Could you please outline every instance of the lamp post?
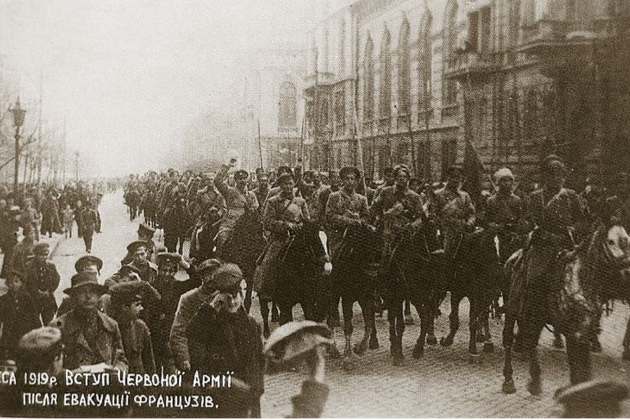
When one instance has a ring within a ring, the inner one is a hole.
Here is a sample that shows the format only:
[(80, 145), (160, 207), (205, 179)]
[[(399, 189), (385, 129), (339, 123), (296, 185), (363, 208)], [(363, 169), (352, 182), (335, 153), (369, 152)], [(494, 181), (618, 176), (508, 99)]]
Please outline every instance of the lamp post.
[(20, 134), (20, 129), (23, 124), (26, 112), (25, 110), (21, 109), (19, 97), (18, 96), (16, 103), (11, 111), (13, 115), (15, 130), (15, 151), (14, 174), (14, 194), (17, 194), (18, 186), (19, 169), (20, 147), (19, 142), (21, 137)]

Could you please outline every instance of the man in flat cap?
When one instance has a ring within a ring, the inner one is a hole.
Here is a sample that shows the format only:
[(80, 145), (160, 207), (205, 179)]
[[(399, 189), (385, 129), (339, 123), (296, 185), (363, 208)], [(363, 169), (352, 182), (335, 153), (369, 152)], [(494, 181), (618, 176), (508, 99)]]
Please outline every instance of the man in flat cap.
[(241, 270), (234, 264), (224, 264), (216, 270), (208, 286), (215, 291), (210, 302), (202, 305), (188, 326), (188, 341), (191, 369), (203, 374), (219, 374), (229, 371), (234, 372), (233, 377), (249, 386), (251, 395), (247, 404), (240, 413), (240, 417), (260, 417), (260, 397), (265, 389), (263, 380), (264, 362), (262, 352), (262, 337), (259, 325), (254, 319), (246, 314), (243, 305), (245, 293), (245, 284)]
[(216, 241), (217, 254), (221, 258), (224, 245), (231, 239), (234, 228), (237, 222), (243, 214), (248, 211), (255, 211), (259, 208), (259, 204), (255, 194), (251, 191), (247, 191), (247, 183), (248, 175), (247, 171), (241, 170), (236, 171), (234, 176), (236, 184), (235, 187), (228, 186), (225, 180), (228, 174), (228, 171), (236, 165), (236, 159), (231, 159), (228, 165), (222, 165), (214, 180), (214, 184), (225, 200), (227, 208), (220, 226)]
[[(137, 231), (138, 237), (137, 241), (144, 241), (146, 244), (147, 260), (154, 262), (155, 244), (153, 238), (156, 230), (144, 224), (140, 224)], [(128, 251), (126, 255), (121, 262), (123, 266), (131, 263), (134, 259), (134, 255)]]
[(50, 250), (50, 246), (46, 243), (39, 243), (34, 248), (34, 258), (26, 264), (24, 277), (26, 288), (33, 299), (39, 308), (43, 323), (48, 324), (54, 316), (58, 307), (55, 299), (54, 294), (60, 283), (60, 277), (55, 264), (47, 260)]
[(64, 368), (74, 370), (86, 366), (98, 365), (103, 363), (112, 369), (126, 371), (128, 366), (123, 347), (119, 327), (113, 319), (99, 311), (99, 307), (101, 295), (107, 292), (107, 287), (98, 284), (96, 276), (91, 273), (83, 272), (73, 276), (71, 280), (71, 287), (63, 291), (75, 300), (75, 304), (72, 310), (51, 322), (50, 326), (57, 328), (61, 331), (65, 348)]
[(158, 268), (155, 264), (148, 260), (147, 245), (146, 241), (134, 241), (127, 246), (127, 251), (133, 255), (133, 261), (129, 264), (138, 270), (138, 274), (141, 279), (151, 284), (154, 284), (157, 277)]

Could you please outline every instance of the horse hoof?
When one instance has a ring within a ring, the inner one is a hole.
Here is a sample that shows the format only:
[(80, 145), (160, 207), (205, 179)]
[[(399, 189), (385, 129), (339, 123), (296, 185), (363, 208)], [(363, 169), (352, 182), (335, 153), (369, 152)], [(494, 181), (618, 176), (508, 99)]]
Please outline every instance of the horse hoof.
[(437, 339), (434, 334), (433, 336), (432, 334), (427, 336), (427, 340), (426, 340), (428, 345), (435, 345), (438, 343)]
[(347, 371), (351, 371), (355, 369), (356, 367), (356, 365), (353, 359), (349, 358), (344, 358), (342, 365), (343, 369)]
[(530, 381), (527, 388), (530, 394), (534, 396), (540, 396), (542, 393), (542, 387), (540, 383), (535, 383)]
[(269, 328), (264, 328), (264, 330), (263, 334), (265, 339), (269, 338), (270, 334), (270, 332)]
[(380, 345), (377, 338), (373, 337), (375, 338), (371, 338), (369, 342), (369, 349), (371, 350), (375, 350), (379, 348), (380, 346)]
[(512, 394), (516, 393), (516, 390), (515, 385), (513, 380), (508, 380), (504, 382), (502, 388), (502, 392), (506, 394)]
[(337, 348), (336, 346), (332, 345), (329, 347), (328, 354), (329, 356), (334, 359), (338, 359), (341, 358), (341, 354)]
[(493, 353), (494, 351), (494, 344), (492, 343), (485, 343), (483, 349), (484, 352), (489, 353)]
[(413, 350), (412, 355), (414, 359), (419, 359), (423, 356), (424, 352), (424, 347), (419, 345), (416, 345)]
[(469, 362), (472, 364), (478, 364), (482, 361), (481, 360), (480, 354), (476, 353), (478, 354), (469, 353)]
[(414, 321), (412, 316), (410, 314), (409, 316), (405, 316), (405, 325), (414, 325)]
[(279, 322), (279, 314), (275, 312), (273, 312), (271, 318), (271, 322)]
[(601, 353), (602, 351), (602, 347), (600, 342), (598, 340), (591, 342), (591, 352), (597, 353)]
[(366, 352), (367, 348), (367, 346), (365, 342), (360, 342), (362, 343), (357, 344), (354, 346), (353, 347), (354, 352), (358, 355), (362, 355)]
[(553, 347), (557, 349), (564, 349), (564, 343), (561, 337), (555, 337), (553, 343)]
[(451, 346), (453, 343), (453, 339), (449, 337), (443, 337), (440, 341), (440, 345), (446, 347)]

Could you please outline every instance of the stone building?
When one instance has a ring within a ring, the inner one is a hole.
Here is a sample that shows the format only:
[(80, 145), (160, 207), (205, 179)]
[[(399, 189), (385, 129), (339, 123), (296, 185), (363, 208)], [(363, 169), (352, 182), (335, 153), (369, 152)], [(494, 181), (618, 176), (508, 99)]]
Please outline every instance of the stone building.
[(440, 179), (451, 164), (464, 162), (466, 145), (471, 144), (489, 173), (508, 164), (527, 182), (536, 182), (539, 161), (550, 152), (565, 157), (578, 180), (624, 169), (630, 163), (630, 119), (626, 118), (630, 109), (629, 52), (630, 2), (622, 0), (358, 0), (327, 17), (309, 35), (307, 75), (305, 89), (309, 143), (307, 154), (311, 168), (334, 169), (349, 164), (358, 164), (362, 154), (365, 173), (379, 176), (384, 168), (399, 163), (409, 164), (421, 178)]

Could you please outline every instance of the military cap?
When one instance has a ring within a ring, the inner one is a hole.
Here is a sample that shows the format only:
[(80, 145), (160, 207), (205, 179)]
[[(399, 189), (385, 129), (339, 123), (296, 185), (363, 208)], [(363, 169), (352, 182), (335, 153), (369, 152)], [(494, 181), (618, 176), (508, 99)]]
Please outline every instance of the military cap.
[(509, 168), (505, 167), (496, 171), (494, 175), (495, 179), (498, 180), (505, 178), (509, 178), (513, 180), (514, 180), (514, 178), (513, 174)]
[(289, 174), (293, 175), (293, 172), (291, 168), (287, 166), (279, 166), (277, 169), (277, 176), (279, 177), (284, 174)]
[(243, 275), (238, 265), (230, 263), (221, 265), (217, 268), (212, 277), (206, 285), (211, 288), (218, 291), (231, 293), (239, 291), (241, 282), (243, 279)]
[(9, 211), (14, 214), (19, 214), (21, 210), (19, 206), (15, 206), (15, 205), (11, 207)]
[(235, 179), (247, 179), (249, 176), (248, 172), (245, 170), (242, 169), (235, 171), (234, 176)]
[(110, 287), (108, 293), (111, 297), (111, 302), (118, 305), (127, 305), (142, 300), (141, 295), (140, 284), (136, 282), (131, 281), (129, 282), (124, 282), (118, 283)]
[(64, 293), (71, 295), (75, 292), (81, 289), (87, 288), (91, 288), (101, 294), (107, 293), (108, 289), (106, 286), (98, 284), (98, 282), (95, 273), (83, 272), (74, 275), (71, 279), (71, 287), (64, 290)]
[(333, 343), (331, 330), (323, 323), (317, 323), (313, 321), (298, 321), (285, 324), (274, 330), (268, 339), (263, 349), (263, 354), (274, 362), (282, 363), (287, 362), (307, 353), (311, 350), (322, 344), (331, 344)]
[(49, 244), (44, 242), (40, 242), (34, 246), (33, 251), (34, 255), (44, 255), (48, 256), (48, 255), (50, 251), (50, 246)]
[(169, 264), (179, 264), (181, 260), (181, 255), (176, 253), (163, 252), (158, 254), (157, 255), (157, 259), (158, 265)]
[(277, 180), (277, 184), (279, 185), (283, 183), (290, 181), (288, 180), (294, 181), (294, 178), (292, 174), (290, 173), (283, 173), (283, 174), (279, 176)]
[(393, 176), (396, 177), (402, 171), (406, 172), (409, 177), (411, 174), (409, 167), (403, 164), (399, 165), (397, 165), (393, 170)]
[(343, 180), (344, 179), (350, 174), (354, 175), (357, 180), (360, 178), (360, 172), (358, 168), (350, 166), (349, 166), (342, 168), (340, 171), (340, 176)]
[(152, 228), (142, 223), (141, 223), (138, 228), (137, 234), (142, 236), (153, 237), (154, 233), (155, 233), (155, 229)]
[(134, 241), (127, 246), (127, 251), (133, 254), (141, 247), (143, 247), (148, 248), (148, 244), (146, 241), (136, 240), (138, 241)]
[(103, 262), (100, 258), (91, 255), (87, 255), (80, 258), (76, 261), (74, 266), (77, 273), (83, 271), (84, 267), (90, 265), (96, 265), (99, 273), (103, 266)]
[(621, 410), (620, 402), (629, 397), (629, 390), (627, 385), (612, 381), (595, 380), (577, 384), (560, 390), (556, 393), (555, 397), (564, 407), (564, 417), (617, 417)]
[(20, 358), (29, 358), (27, 359), (43, 358), (47, 355), (56, 354), (63, 348), (61, 331), (57, 328), (45, 326), (32, 330), (24, 335), (20, 340), (18, 346), (19, 349), (18, 354)]
[(201, 274), (212, 273), (218, 269), (221, 266), (222, 262), (218, 259), (207, 259), (200, 264), (197, 269), (197, 272)]

